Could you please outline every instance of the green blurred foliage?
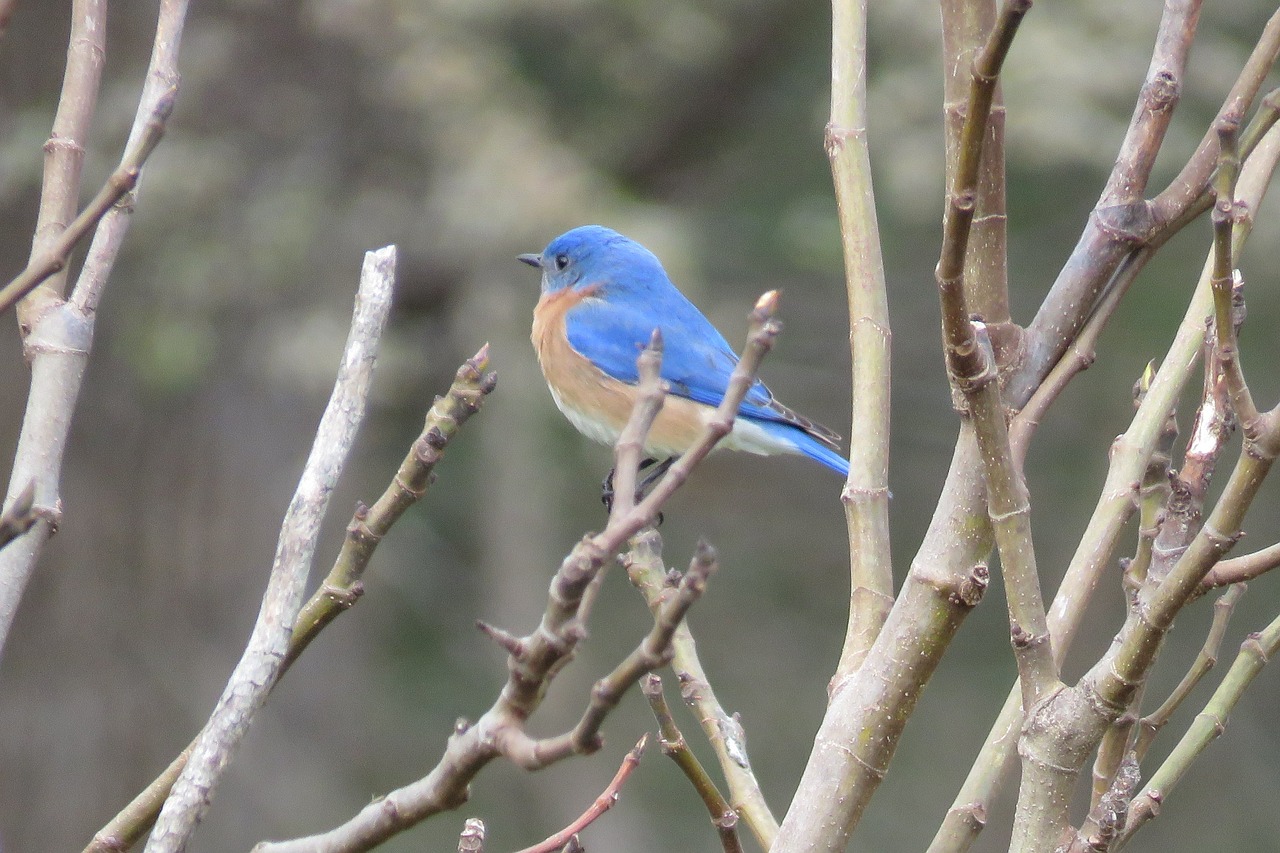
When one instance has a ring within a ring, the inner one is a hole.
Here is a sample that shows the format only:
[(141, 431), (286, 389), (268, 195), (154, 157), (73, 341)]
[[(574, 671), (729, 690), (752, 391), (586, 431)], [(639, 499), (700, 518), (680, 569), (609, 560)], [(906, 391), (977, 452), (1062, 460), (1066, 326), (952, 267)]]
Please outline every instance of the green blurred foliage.
[[(576, 537), (603, 522), (597, 492), (609, 455), (572, 432), (546, 394), (526, 335), (538, 284), (513, 257), (584, 221), (612, 225), (653, 247), (678, 283), (734, 341), (758, 293), (781, 286), (787, 330), (763, 373), (784, 401), (832, 426), (847, 422), (849, 367), (838, 236), (823, 145), (830, 43), (826, 6), (772, 0), (451, 2), (447, 0), (214, 0), (193, 5), (182, 56), (183, 86), (169, 133), (147, 170), (135, 222), (105, 299), (64, 476), (65, 520), (31, 586), (0, 673), (0, 844), (5, 851), (76, 849), (181, 747), (206, 717), (253, 621), (278, 525), (332, 379), (363, 249), (397, 242), (402, 256), (396, 315), (380, 361), (373, 413), (337, 496), (317, 567), (333, 556), (349, 507), (378, 493), (459, 362), (489, 340), (500, 389), (450, 450), (435, 488), (380, 547), (362, 604), (331, 626), (268, 703), (192, 849), (213, 852), (327, 827), (432, 765), (456, 717), (480, 714), (505, 676), (503, 656), (471, 628), (478, 617), (519, 632), (535, 625), (551, 574)], [(691, 619), (725, 705), (743, 713), (758, 774), (780, 815), (806, 758), (843, 632), (846, 554), (837, 480), (802, 461), (715, 456), (666, 511), (667, 562), (682, 567), (700, 534), (720, 547), (723, 569)], [(937, 8), (914, 0), (871, 9), (870, 134), (894, 329), (893, 536), (898, 573), (905, 571), (939, 491), (956, 428), (939, 355), (933, 271), (941, 211), (941, 76)], [(1090, 1), (1036, 6), (1017, 41), (1007, 76), (1012, 301), (1018, 321), (1028, 320), (1073, 243), (1112, 162), (1145, 69), (1160, 4)], [(1052, 589), (1092, 508), (1112, 438), (1126, 426), (1131, 381), (1165, 347), (1205, 253), (1208, 226), (1198, 225), (1163, 251), (1115, 319), (1094, 368), (1076, 382), (1045, 423), (1029, 460), (1040, 561)], [(925, 696), (859, 836), (867, 849), (921, 850), (963, 775), (1014, 673), (999, 586), (966, 626)], [(1136, 849), (1270, 851), (1279, 835), (1275, 677), (1269, 673)], [(67, 4), (22, 0), (0, 53), (0, 272), (23, 266), (66, 43)], [(650, 719), (637, 694), (607, 723), (605, 751), (531, 777), (499, 762), (483, 773), (467, 806), (387, 845), (388, 850), (450, 849), (466, 815), (484, 817), (495, 849), (523, 846), (569, 822), (594, 798)], [(585, 836), (593, 850), (711, 850), (715, 838), (684, 780), (653, 750), (615, 808)], [(1198, 140), (1263, 24), (1265, 9), (1242, 3), (1207, 7), (1184, 96), (1154, 183), (1168, 180)], [(87, 164), (85, 198), (116, 161), (140, 88), (154, 8), (128, 4), (111, 10), (105, 83)], [(636, 595), (613, 573), (579, 659), (559, 677), (534, 730), (549, 735), (576, 720), (590, 686), (637, 640), (648, 622)], [(1243, 352), (1263, 400), (1280, 394), (1274, 362), (1276, 217), (1261, 217), (1245, 264), (1254, 293)], [(26, 376), (14, 332), (2, 337), (0, 437), (13, 446)], [(1183, 617), (1151, 690), (1168, 690), (1208, 624), (1207, 605)], [(1101, 591), (1070, 672), (1104, 649), (1119, 621), (1118, 584)], [(1262, 580), (1240, 606), (1228, 646), (1274, 614), (1274, 581)], [(1250, 546), (1275, 539), (1273, 489), (1253, 512)], [(980, 849), (1003, 850), (1005, 839), (993, 829)]]

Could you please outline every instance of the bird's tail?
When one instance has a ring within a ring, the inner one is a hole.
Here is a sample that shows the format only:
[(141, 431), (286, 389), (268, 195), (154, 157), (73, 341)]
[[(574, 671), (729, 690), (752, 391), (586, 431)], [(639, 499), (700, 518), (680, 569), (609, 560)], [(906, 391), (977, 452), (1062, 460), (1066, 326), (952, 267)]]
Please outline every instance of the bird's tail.
[(849, 472), (849, 461), (838, 452), (825, 445), (806, 433), (795, 430), (791, 437), (797, 448), (802, 455), (815, 460), (838, 473), (843, 477), (847, 477)]

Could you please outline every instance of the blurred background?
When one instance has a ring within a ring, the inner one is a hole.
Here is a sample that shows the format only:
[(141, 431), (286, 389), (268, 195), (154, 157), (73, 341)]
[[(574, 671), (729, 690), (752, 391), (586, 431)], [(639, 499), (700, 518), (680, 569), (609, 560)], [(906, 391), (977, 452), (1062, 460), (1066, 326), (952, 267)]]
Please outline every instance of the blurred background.
[[(735, 345), (758, 293), (781, 286), (786, 331), (762, 373), (784, 402), (842, 432), (848, 432), (848, 335), (837, 227), (821, 133), (828, 114), (829, 6), (780, 0), (525, 0), (210, 0), (192, 5), (182, 52), (183, 85), (168, 135), (148, 167), (137, 214), (105, 299), (65, 466), (65, 520), (34, 575), (0, 669), (0, 847), (7, 853), (77, 849), (188, 741), (211, 709), (252, 625), (284, 511), (333, 380), (363, 250), (395, 242), (402, 250), (397, 307), (382, 351), (371, 413), (333, 503), (314, 573), (325, 573), (355, 501), (377, 497), (459, 363), (488, 340), (500, 386), (449, 450), (435, 486), (378, 549), (361, 604), (330, 626), (273, 695), (229, 772), (192, 850), (227, 851), (326, 828), (432, 767), (456, 718), (481, 714), (505, 679), (504, 655), (472, 628), (477, 617), (520, 633), (535, 626), (552, 572), (581, 533), (603, 524), (598, 488), (610, 455), (576, 434), (551, 404), (527, 338), (538, 276), (513, 260), (576, 224), (600, 222), (642, 240)], [(811, 462), (723, 454), (710, 460), (665, 511), (666, 561), (683, 568), (699, 535), (718, 546), (723, 568), (691, 617), (709, 673), (727, 708), (741, 712), (756, 770), (781, 817), (808, 753), (843, 635), (847, 556), (838, 478)], [(939, 352), (934, 280), (942, 191), (939, 22), (935, 4), (904, 0), (871, 10), (870, 133), (894, 332), (893, 536), (898, 577), (910, 561), (942, 484), (956, 429)], [(1007, 65), (1011, 270), (1015, 320), (1028, 321), (1094, 203), (1130, 115), (1162, 4), (1087, 0), (1034, 8)], [(1052, 590), (1095, 501), (1112, 439), (1128, 423), (1131, 382), (1168, 344), (1209, 244), (1204, 221), (1168, 246), (1140, 280), (1103, 339), (1098, 362), (1051, 411), (1028, 460), (1040, 561)], [(1013, 679), (1002, 591), (995, 582), (927, 690), (855, 842), (861, 848), (909, 852), (926, 846)], [(1133, 849), (1273, 851), (1280, 836), (1278, 674), (1266, 670), (1215, 744)], [(0, 279), (24, 266), (66, 45), (69, 3), (21, 0), (0, 54)], [(584, 811), (652, 720), (637, 693), (607, 723), (601, 753), (530, 776), (498, 761), (481, 774), (468, 804), (387, 844), (392, 851), (453, 849), (465, 816), (483, 817), (495, 851), (531, 845)], [(612, 811), (583, 836), (589, 850), (705, 852), (717, 841), (687, 782), (653, 749)], [(1265, 4), (1208, 4), (1179, 110), (1152, 185), (1163, 187), (1195, 146), (1265, 22)], [(110, 21), (105, 82), (86, 170), (86, 199), (114, 166), (135, 108), (154, 24), (154, 4), (119, 4)], [(558, 679), (532, 731), (552, 735), (576, 721), (591, 685), (639, 639), (650, 618), (620, 572), (611, 573), (581, 655)], [(1251, 291), (1243, 354), (1260, 401), (1276, 400), (1277, 217), (1262, 214), (1243, 265)], [(0, 448), (12, 453), (28, 379), (13, 324), (0, 338)], [(1074, 677), (1106, 647), (1121, 617), (1118, 573), (1102, 587), (1066, 672)], [(1209, 621), (1208, 599), (1183, 615), (1150, 690), (1162, 697), (1181, 675)], [(1276, 615), (1276, 579), (1260, 580), (1241, 603), (1224, 648), (1223, 671), (1243, 636)], [(1250, 513), (1248, 551), (1277, 539), (1277, 491), (1272, 483)], [(1202, 685), (1156, 748), (1162, 756), (1210, 692)], [(979, 848), (1005, 849), (1006, 803)], [(709, 764), (693, 719), (679, 719)]]

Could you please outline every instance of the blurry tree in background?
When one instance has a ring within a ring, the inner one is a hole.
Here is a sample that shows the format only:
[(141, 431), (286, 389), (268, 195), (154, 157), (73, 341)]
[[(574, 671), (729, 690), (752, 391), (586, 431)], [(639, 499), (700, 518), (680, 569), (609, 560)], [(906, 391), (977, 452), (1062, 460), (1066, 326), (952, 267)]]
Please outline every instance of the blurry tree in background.
[[(457, 366), (486, 343), (501, 385), (452, 443), (434, 486), (379, 545), (360, 605), (323, 631), (258, 714), (189, 850), (223, 851), (324, 830), (434, 766), (458, 717), (479, 716), (507, 678), (502, 651), (473, 630), (476, 619), (521, 632), (538, 624), (552, 573), (584, 532), (604, 525), (597, 485), (611, 458), (579, 437), (552, 406), (527, 339), (537, 285), (513, 257), (584, 221), (605, 223), (643, 241), (735, 345), (757, 295), (778, 287), (787, 327), (761, 374), (790, 404), (828, 424), (847, 423), (850, 377), (842, 236), (879, 240), (894, 338), (890, 490), (848, 491), (877, 550), (854, 551), (883, 570), (892, 544), (897, 607), (875, 646), (886, 589), (858, 597), (868, 622), (846, 641), (848, 549), (838, 482), (806, 464), (728, 454), (711, 457), (665, 507), (665, 563), (683, 566), (700, 535), (717, 545), (721, 570), (689, 620), (721, 704), (741, 714), (755, 777), (780, 822), (798, 788), (837, 825), (857, 824), (856, 849), (1003, 850), (1049, 782), (1029, 772), (1015, 819), (1016, 781), (992, 794), (1000, 763), (981, 747), (1016, 675), (1002, 573), (993, 562), (989, 600), (970, 614), (963, 594), (926, 630), (909, 600), (934, 593), (941, 607), (993, 548), (976, 452), (985, 385), (939, 347), (936, 266), (973, 56), (996, 16), (996, 4), (904, 2), (872, 7), (867, 38), (865, 107), (879, 232), (842, 230), (823, 142), (831, 118), (831, 8), (778, 0), (474, 3), (211, 0), (190, 9), (180, 58), (181, 85), (101, 303), (61, 475), (61, 517), (27, 584), (0, 662), (0, 850), (81, 849), (203, 726), (253, 626), (279, 526), (338, 364), (362, 251), (392, 242), (401, 247), (395, 311), (381, 345), (369, 413), (318, 546), (321, 567), (341, 549), (346, 510), (381, 493)], [(965, 279), (968, 313), (945, 312), (956, 342), (986, 320), (1005, 406), (1021, 409), (1089, 317), (1098, 357), (1043, 416), (1026, 458), (1040, 584), (1048, 602), (1070, 565), (1097, 590), (1055, 682), (1033, 698), (1054, 720), (1029, 732), (1024, 752), (1088, 776), (1101, 737), (1098, 796), (1085, 781), (1038, 812), (1080, 826), (1129, 747), (1127, 680), (1142, 684), (1140, 717), (1173, 693), (1211, 630), (1213, 595), (1184, 608), (1153, 669), (1112, 642), (1178, 610), (1166, 591), (1203, 512), (1244, 510), (1249, 501), (1227, 484), (1232, 467), (1274, 453), (1266, 417), (1207, 445), (1195, 443), (1205, 317), (1213, 314), (1206, 273), (1179, 359), (1166, 357), (1214, 238), (1208, 211), (1183, 226), (1164, 187), (1193, 199), (1218, 163), (1215, 117), (1260, 45), (1240, 142), (1254, 164), (1218, 194), (1260, 195), (1275, 140), (1250, 148), (1249, 125), (1270, 114), (1277, 24), (1262, 3), (1088, 2), (1036, 6), (1019, 29), (1003, 69)], [(1280, 834), (1276, 677), (1265, 670), (1129, 849), (1272, 851)], [(4, 278), (27, 267), (71, 24), (104, 3), (0, 3), (0, 213)], [(466, 816), (485, 818), (489, 850), (519, 848), (569, 825), (603, 789), (653, 717), (636, 691), (606, 721), (602, 751), (530, 774), (500, 760), (484, 770), (465, 805), (387, 842), (385, 850), (453, 849)], [(112, 6), (101, 53), (72, 38), (88, 64), (106, 59), (73, 212), (105, 182), (126, 150), (156, 24), (154, 7)], [(718, 846), (705, 810), (677, 769), (652, 748), (613, 808), (582, 835), (588, 849), (690, 851)], [(654, 624), (618, 571), (606, 573), (589, 631), (529, 728), (547, 737), (574, 727), (590, 690)], [(1275, 211), (1251, 203), (1220, 244), (1253, 229), (1240, 266), (1249, 314), (1238, 330), (1244, 377), (1264, 413), (1280, 396)], [(836, 788), (810, 747), (839, 718), (872, 723), (866, 779)], [(4, 446), (16, 447), (30, 375), (16, 321), (0, 355)], [(1221, 643), (1224, 672), (1245, 637), (1276, 619), (1274, 578), (1260, 577), (1239, 600)], [(1191, 692), (1142, 760), (1139, 792), (1161, 766), (1218, 687), (1212, 677)], [(927, 666), (897, 668), (914, 708), (861, 698), (915, 644), (929, 648)], [(1233, 557), (1274, 543), (1275, 488), (1261, 489)], [(1210, 348), (1208, 400), (1246, 402), (1222, 347)], [(1091, 729), (1066, 732), (1057, 702), (1100, 697)], [(715, 779), (721, 774), (695, 720), (676, 707), (677, 722)], [(991, 215), (1002, 175), (1007, 194), (1007, 316), (1000, 315), (1005, 219)], [(1181, 565), (1213, 558), (1231, 526), (1206, 532)], [(1076, 324), (1031, 323), (1047, 293), (1070, 294), (1055, 307)], [(886, 733), (876, 715), (910, 711), (912, 725)], [(1097, 241), (1059, 274), (1083, 230)], [(853, 434), (854, 468), (877, 436)], [(800, 839), (793, 807), (777, 849)], [(856, 37), (836, 44), (857, 69)], [(1028, 423), (1013, 421), (1013, 445), (1025, 446)], [(1193, 158), (1200, 183), (1175, 180)], [(1160, 408), (1177, 405), (1178, 438)]]

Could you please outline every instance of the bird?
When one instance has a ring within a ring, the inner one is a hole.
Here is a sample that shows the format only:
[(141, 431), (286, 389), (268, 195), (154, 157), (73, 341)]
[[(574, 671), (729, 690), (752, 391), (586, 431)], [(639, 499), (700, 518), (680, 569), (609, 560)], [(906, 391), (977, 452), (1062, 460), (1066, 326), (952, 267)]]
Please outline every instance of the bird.
[[(551, 241), (541, 253), (519, 254), (517, 260), (541, 270), (541, 294), (534, 309), (531, 339), (555, 404), (578, 431), (601, 444), (614, 445), (629, 418), (638, 393), (637, 357), (658, 329), (664, 341), (660, 375), (667, 385), (667, 397), (648, 434), (644, 448), (648, 464), (662, 460), (655, 472), (660, 473), (694, 444), (724, 396), (739, 357), (716, 328), (673, 283), (656, 256), (639, 243), (603, 225), (584, 225), (565, 232)], [(850, 463), (840, 452), (840, 436), (780, 403), (762, 381), (756, 381), (747, 393), (731, 431), (719, 446), (758, 455), (790, 454), (808, 457), (847, 478)]]

